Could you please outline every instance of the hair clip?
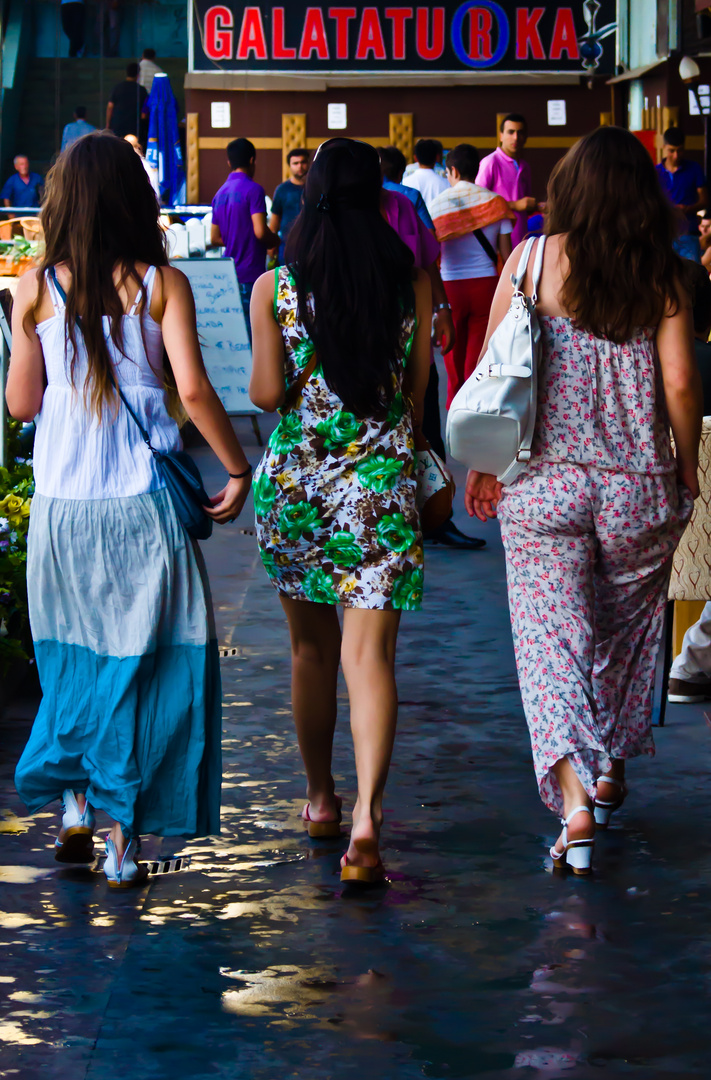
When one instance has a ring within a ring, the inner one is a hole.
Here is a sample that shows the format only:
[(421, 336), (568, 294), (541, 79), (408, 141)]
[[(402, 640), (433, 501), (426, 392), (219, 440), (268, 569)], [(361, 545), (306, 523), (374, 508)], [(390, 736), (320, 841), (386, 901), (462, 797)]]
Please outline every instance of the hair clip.
[(317, 211), (324, 213), (329, 212), (330, 208), (330, 203), (328, 197), (325, 193), (321, 193), (321, 194), (316, 207)]

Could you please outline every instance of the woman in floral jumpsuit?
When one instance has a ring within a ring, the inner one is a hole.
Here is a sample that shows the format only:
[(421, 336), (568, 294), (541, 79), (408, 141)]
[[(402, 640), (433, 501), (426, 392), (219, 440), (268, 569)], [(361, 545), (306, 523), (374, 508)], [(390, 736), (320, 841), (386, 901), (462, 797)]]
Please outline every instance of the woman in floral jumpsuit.
[[(307, 776), (307, 801), (302, 815), (312, 836), (339, 835), (341, 808), (331, 777), (331, 752), (336, 716), (336, 679), (340, 658), (348, 687), (358, 780), (351, 841), (342, 869), (343, 880), (378, 881), (384, 876), (379, 848), (383, 793), (394, 739), (397, 699), (394, 675), (395, 646), (400, 612), (420, 608), (423, 583), (423, 549), (415, 498), (413, 420), (420, 420), (428, 374), (431, 306), (426, 275), (412, 269), (412, 255), (379, 213), (380, 175), (377, 153), (363, 144), (337, 138), (319, 150), (305, 187), (304, 209), (290, 236), (286, 266), (265, 275), (256, 283), (252, 302), (254, 362), (250, 396), (263, 409), (280, 408), (281, 418), (255, 475), (254, 494), (260, 555), (287, 614), (292, 642), (292, 693), (294, 716)], [(344, 607), (342, 644), (336, 605)]]
[[(652, 692), (672, 558), (698, 493), (697, 470), (702, 400), (682, 261), (671, 250), (676, 224), (646, 151), (631, 134), (616, 128), (601, 128), (572, 148), (550, 179), (548, 206), (548, 237), (537, 305), (542, 345), (536, 425), (531, 463), (505, 490), (495, 477), (470, 471), (465, 498), (468, 511), (485, 520), (498, 512), (506, 556), (509, 599), (518, 671), (541, 798), (563, 820), (564, 830), (551, 852), (555, 864), (567, 864), (580, 874), (589, 870), (596, 822), (602, 828), (625, 797), (624, 762), (642, 753), (654, 754), (651, 726)], [(485, 345), (508, 309), (512, 292), (510, 277), (521, 255), (521, 244), (503, 271), (493, 306)], [(676, 440), (676, 460), (670, 446), (669, 424)]]

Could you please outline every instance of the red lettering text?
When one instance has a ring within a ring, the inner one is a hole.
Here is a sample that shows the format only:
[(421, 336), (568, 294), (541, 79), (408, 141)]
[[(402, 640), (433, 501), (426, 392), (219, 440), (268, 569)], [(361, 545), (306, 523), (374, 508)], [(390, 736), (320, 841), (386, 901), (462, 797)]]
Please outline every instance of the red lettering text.
[(404, 60), (406, 55), (405, 34), (405, 25), (407, 20), (413, 17), (413, 8), (398, 7), (400, 8), (386, 8), (384, 14), (387, 19), (391, 20), (392, 26), (392, 60)]
[(287, 59), (292, 60), (296, 58), (296, 49), (292, 47), (286, 48), (284, 39), (285, 33), (284, 7), (276, 7), (272, 9), (272, 57), (275, 59)]
[(550, 60), (556, 60), (561, 59), (562, 53), (566, 52), (570, 60), (579, 60), (579, 51), (572, 8), (558, 8), (550, 48)]
[(516, 59), (526, 60), (531, 55), (534, 60), (546, 60), (545, 54), (538, 29), (538, 24), (545, 11), (541, 6), (533, 9), (518, 8), (516, 12)]
[(356, 60), (365, 60), (371, 52), (375, 60), (386, 60), (385, 46), (377, 7), (363, 8), (362, 18), (356, 51)]
[(267, 60), (267, 50), (260, 8), (256, 7), (245, 7), (236, 57), (239, 61), (249, 59), (250, 52), (254, 54), (255, 59), (262, 60)]
[(328, 16), (336, 22), (337, 37), (336, 48), (336, 55), (337, 59), (348, 59), (349, 55), (348, 40), (348, 22), (356, 16), (356, 8), (329, 8), (328, 12)]
[(233, 16), (231, 10), (225, 6), (216, 5), (209, 8), (205, 14), (204, 27), (205, 54), (212, 60), (231, 59), (233, 46)]
[[(445, 34), (445, 9), (440, 7), (432, 9), (418, 8), (416, 12), (416, 47), (419, 58), (426, 60), (435, 60), (442, 56), (444, 50)], [(430, 10), (432, 15), (432, 26), (430, 35), (429, 18)]]
[(490, 60), (493, 54), (491, 37), (493, 25), (493, 15), (488, 9), (480, 8), (471, 8), (469, 12), (470, 28), (470, 40), (469, 55), (472, 60)]
[(322, 10), (320, 7), (307, 8), (298, 59), (307, 60), (315, 51), (317, 59), (324, 60), (330, 59)]

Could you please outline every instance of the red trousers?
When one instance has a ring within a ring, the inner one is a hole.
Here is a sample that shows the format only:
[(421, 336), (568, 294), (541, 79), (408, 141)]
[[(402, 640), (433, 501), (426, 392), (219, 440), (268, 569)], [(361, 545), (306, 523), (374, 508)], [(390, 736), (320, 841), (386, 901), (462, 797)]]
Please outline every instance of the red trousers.
[(448, 409), (455, 394), (474, 370), (477, 364), (486, 333), (490, 309), (498, 282), (498, 276), (444, 281), (444, 287), (451, 308), (456, 337), (454, 348), (443, 356), (448, 377), (447, 404)]

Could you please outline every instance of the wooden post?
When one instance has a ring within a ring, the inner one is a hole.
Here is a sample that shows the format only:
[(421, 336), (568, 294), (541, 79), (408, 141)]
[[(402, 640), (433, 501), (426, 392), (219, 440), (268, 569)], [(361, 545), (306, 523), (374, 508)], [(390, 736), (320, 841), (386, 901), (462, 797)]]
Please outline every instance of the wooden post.
[(414, 143), (414, 133), (413, 113), (407, 113), (403, 114), (389, 113), (389, 136), (390, 144), (398, 148), (409, 162), (412, 158)]
[(681, 651), (684, 635), (689, 628), (697, 622), (700, 617), (706, 602), (705, 600), (692, 601), (676, 601), (674, 605), (674, 611), (672, 645), (672, 652), (673, 658), (677, 657)]
[(664, 131), (673, 126), (677, 126), (679, 122), (679, 107), (671, 106), (665, 106), (662, 110), (662, 130)]
[(611, 126), (613, 122), (612, 119), (612, 112), (600, 112), (600, 120), (599, 122), (601, 127), (607, 126)]
[(199, 148), (198, 144), (199, 138), (198, 113), (188, 113), (186, 128), (186, 152), (187, 162), (186, 195), (188, 204), (199, 204)]
[(290, 150), (300, 148), (307, 148), (307, 135), (306, 114), (282, 114), (282, 176), (285, 181), (290, 175), (286, 157)]

